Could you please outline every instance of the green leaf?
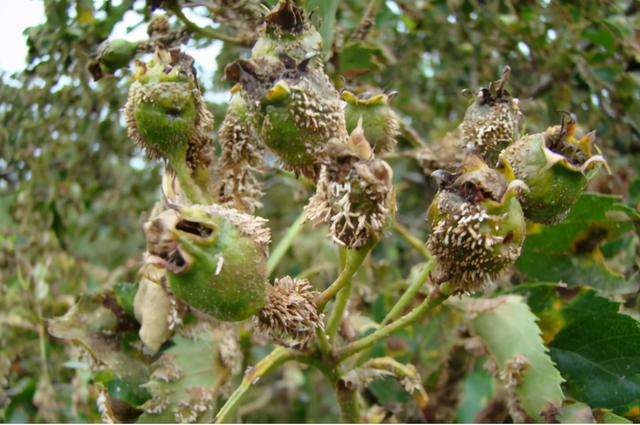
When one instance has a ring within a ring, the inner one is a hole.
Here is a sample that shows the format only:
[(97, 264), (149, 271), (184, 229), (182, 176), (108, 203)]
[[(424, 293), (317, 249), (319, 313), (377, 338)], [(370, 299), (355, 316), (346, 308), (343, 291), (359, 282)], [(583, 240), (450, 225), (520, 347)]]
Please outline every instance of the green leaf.
[[(536, 324), (536, 318), (522, 296), (508, 295), (491, 299), (468, 299), (460, 302), (465, 310), (471, 314), (471, 327), (474, 333), (481, 338), (492, 360), (496, 363), (498, 376), (507, 377), (505, 384), (509, 389), (515, 391), (521, 408), (532, 420), (540, 422), (544, 420), (541, 413), (560, 406), (564, 397), (560, 385), (563, 380), (550, 358), (541, 336), (540, 330)], [(525, 367), (518, 370), (516, 362), (523, 359)]]
[(146, 368), (143, 362), (133, 357), (134, 351), (125, 341), (128, 333), (121, 330), (136, 325), (131, 319), (121, 315), (114, 298), (111, 294), (82, 295), (76, 304), (63, 316), (48, 321), (48, 331), (55, 337), (67, 340), (80, 345), (88, 352), (97, 363), (108, 367), (117, 377), (139, 377), (144, 374)]
[(415, 343), (415, 355), (421, 367), (421, 372), (426, 380), (435, 379), (450, 356), (451, 351), (455, 345), (459, 343), (461, 338), (458, 330), (464, 323), (462, 315), (456, 310), (445, 305), (439, 308), (438, 312), (427, 320), (414, 325), (414, 332), (411, 338)]
[(102, 384), (109, 394), (109, 400), (118, 400), (120, 403), (110, 403), (109, 409), (118, 421), (130, 421), (131, 409), (148, 400), (150, 394), (141, 386), (148, 378), (148, 368), (141, 355), (131, 344), (137, 337), (137, 324), (132, 318), (128, 317), (117, 303), (115, 296), (111, 292), (81, 296), (75, 305), (63, 316), (49, 320), (48, 329), (53, 336), (81, 345), (99, 367), (93, 378), (95, 383)]
[(477, 362), (475, 370), (465, 376), (463, 383), (463, 390), (460, 404), (458, 410), (456, 420), (459, 423), (473, 423), (476, 417), (492, 396), (495, 390), (495, 379), (481, 366), (483, 362)]
[(530, 225), (521, 255), (515, 265), (529, 280), (562, 281), (571, 286), (580, 285), (588, 285), (608, 293), (619, 294), (634, 292), (638, 287), (638, 282), (612, 270), (606, 262), (599, 247), (605, 242), (616, 240), (633, 231), (634, 221), (640, 217), (637, 211), (620, 202), (619, 197), (585, 192), (574, 206), (566, 219), (556, 226)]
[(317, 12), (313, 16), (318, 17), (321, 22), (318, 27), (318, 22), (314, 22), (318, 30), (322, 37), (323, 43), (323, 48), (325, 56), (331, 51), (333, 43), (333, 39), (335, 31), (335, 18), (339, 1), (337, 0), (308, 0), (306, 9), (309, 11), (313, 10)]
[(633, 420), (640, 420), (640, 322), (629, 316), (619, 313), (619, 304), (599, 296), (593, 291), (587, 291), (574, 299), (562, 310), (567, 324), (556, 336), (551, 344), (551, 355), (563, 375), (567, 380), (567, 387), (573, 396), (595, 408), (606, 408)]
[(369, 43), (362, 42), (360, 43), (351, 43), (346, 45), (340, 53), (340, 67), (339, 72), (347, 78), (351, 78), (369, 72), (377, 70), (380, 66), (383, 54), (382, 50), (378, 47)]
[(613, 413), (607, 409), (593, 409), (593, 413), (598, 423), (605, 423), (609, 424), (616, 423), (620, 423), (629, 424), (633, 422), (625, 418), (620, 416)]
[(216, 405), (215, 401), (220, 389), (230, 378), (241, 362), (241, 353), (231, 332), (221, 328), (213, 329), (206, 325), (195, 325), (172, 338), (173, 346), (166, 350), (152, 366), (151, 380), (142, 386), (151, 393), (152, 398), (141, 407), (145, 411), (138, 420), (139, 423), (160, 422), (196, 422), (203, 423), (213, 421)]

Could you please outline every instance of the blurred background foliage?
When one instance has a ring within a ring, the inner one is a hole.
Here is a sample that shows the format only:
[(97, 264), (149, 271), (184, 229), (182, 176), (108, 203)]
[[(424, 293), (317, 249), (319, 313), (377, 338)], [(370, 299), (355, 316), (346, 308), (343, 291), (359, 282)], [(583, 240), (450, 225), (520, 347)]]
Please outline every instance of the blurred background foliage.
[[(436, 188), (428, 177), (433, 146), (458, 125), (470, 100), (460, 94), (465, 87), (474, 90), (496, 79), (505, 65), (512, 66), (511, 92), (521, 100), (528, 132), (538, 132), (559, 121), (558, 108), (573, 111), (584, 129), (594, 129), (614, 172), (593, 182), (591, 190), (621, 198), (598, 197), (585, 200), (568, 228), (532, 229), (533, 237), (509, 282), (515, 284), (527, 281), (565, 281), (569, 286), (587, 284), (624, 302), (628, 313), (637, 316), (637, 236), (632, 233), (639, 220), (633, 211), (640, 203), (640, 2), (632, 0), (583, 2), (479, 0), (425, 1), (307, 0), (305, 5), (324, 38), (328, 72), (339, 86), (372, 86), (399, 93), (391, 103), (404, 122), (397, 153), (389, 155), (398, 192), (399, 220), (419, 240), (426, 241), (425, 210)], [(143, 0), (44, 0), (46, 22), (25, 30), (30, 48), (24, 72), (1, 76), (0, 87), (0, 415), (7, 421), (99, 421), (89, 368), (76, 360), (75, 349), (48, 335), (45, 320), (66, 313), (80, 294), (93, 292), (118, 282), (135, 282), (144, 242), (139, 220), (159, 197), (160, 164), (146, 160), (127, 138), (120, 111), (126, 100), (130, 69), (95, 82), (87, 70), (93, 52), (129, 14), (141, 25), (175, 1)], [(440, 419), (474, 421), (495, 391), (492, 378), (482, 367), (459, 353), (461, 313), (445, 307), (437, 316), (393, 337), (373, 351), (417, 364), (436, 403), (458, 406)], [(241, 412), (247, 421), (332, 421), (337, 419), (335, 396), (319, 375), (289, 363), (263, 390), (251, 393)], [(350, 307), (355, 329), (365, 329), (370, 319), (379, 321), (422, 257), (394, 232), (383, 240), (356, 279), (359, 297)], [(336, 276), (337, 253), (323, 230), (306, 227), (274, 274), (305, 275), (320, 289)], [(274, 170), (264, 175), (266, 194), (259, 215), (268, 218), (276, 242), (294, 221), (313, 190), (310, 184)], [(252, 39), (263, 11), (258, 0), (197, 0), (186, 3), (220, 33)], [(230, 86), (221, 76), (225, 65), (236, 57), (248, 55), (249, 47), (193, 35), (186, 48), (190, 51), (215, 44), (221, 53), (198, 66), (217, 71), (200, 74), (217, 124), (221, 123)], [(366, 412), (370, 421), (422, 418), (405, 405), (409, 397), (395, 382), (377, 381), (368, 388), (365, 396), (381, 408)], [(363, 42), (350, 39), (369, 5), (375, 7), (375, 24)], [(539, 303), (532, 309), (543, 325), (555, 317), (543, 303), (540, 286), (521, 293)], [(265, 354), (265, 347), (253, 347), (245, 357), (246, 367)], [(444, 390), (456, 384), (463, 397), (452, 404)], [(452, 384), (452, 364), (468, 373)], [(625, 214), (614, 224), (605, 213), (613, 208)], [(588, 249), (577, 242), (593, 241), (594, 229), (606, 229)], [(586, 402), (577, 384), (570, 388), (575, 399)], [(598, 204), (601, 208), (585, 219), (579, 214)], [(554, 249), (553, 263), (548, 263), (544, 242)], [(568, 245), (554, 242), (574, 230)], [(617, 412), (637, 420), (629, 409)], [(579, 406), (563, 415), (580, 415)], [(629, 354), (640, 363), (637, 351)]]

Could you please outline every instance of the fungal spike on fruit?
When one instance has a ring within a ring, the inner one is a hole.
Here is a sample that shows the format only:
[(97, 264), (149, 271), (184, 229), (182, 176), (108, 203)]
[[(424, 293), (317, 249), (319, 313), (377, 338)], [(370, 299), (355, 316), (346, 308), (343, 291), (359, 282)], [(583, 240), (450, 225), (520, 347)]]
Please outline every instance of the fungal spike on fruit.
[(262, 186), (256, 175), (262, 171), (264, 150), (252, 122), (252, 117), (245, 101), (241, 95), (238, 93), (233, 95), (229, 103), (225, 116), (218, 133), (221, 150), (219, 159), (215, 167), (214, 190), (220, 204), (240, 210), (251, 214), (257, 208), (261, 206)]
[(303, 349), (310, 338), (314, 336), (317, 329), (324, 329), (324, 315), (319, 312), (315, 301), (320, 292), (314, 291), (308, 280), (304, 279), (300, 280), (286, 276), (275, 280), (274, 285), (267, 285), (265, 305), (255, 317), (254, 322), (257, 328), (270, 335), (273, 340), (282, 345), (296, 349)]
[(449, 281), (455, 292), (460, 293), (472, 292), (485, 286), (507, 266), (518, 258), (524, 239), (526, 228), (523, 214), (515, 192), (523, 183), (509, 183), (498, 171), (491, 169), (472, 158), (467, 158), (466, 165), (473, 164), (472, 170), (459, 173), (455, 179), (446, 178), (427, 211), (427, 218), (431, 225), (431, 233), (427, 246), (431, 252), (439, 261), (434, 275), (437, 281)]
[(315, 193), (305, 208), (306, 219), (317, 225), (329, 222), (329, 236), (336, 243), (351, 249), (361, 248), (372, 239), (379, 237), (393, 208), (392, 169), (386, 162), (377, 159), (363, 160), (353, 150), (350, 146), (336, 143), (331, 145), (331, 156), (322, 165)]

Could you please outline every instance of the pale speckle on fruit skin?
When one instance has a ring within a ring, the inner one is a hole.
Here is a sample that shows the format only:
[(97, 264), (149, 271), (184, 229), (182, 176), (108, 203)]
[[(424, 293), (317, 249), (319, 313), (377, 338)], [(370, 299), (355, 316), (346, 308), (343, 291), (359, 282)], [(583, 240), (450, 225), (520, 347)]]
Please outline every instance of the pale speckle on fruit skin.
[(519, 257), (525, 233), (525, 223), (522, 210), (515, 197), (507, 199), (499, 211), (489, 212), (482, 202), (474, 203), (465, 200), (451, 188), (445, 188), (438, 192), (429, 209), (428, 217), (431, 225), (431, 235), (427, 243), (429, 250), (439, 260), (436, 272), (449, 281), (457, 293), (470, 293), (481, 289), (493, 279), (508, 265), (513, 263)]
[(384, 161), (375, 159), (369, 160), (354, 159), (349, 164), (328, 161), (322, 166), (315, 193), (305, 208), (306, 219), (316, 225), (329, 222), (329, 235), (332, 240), (339, 245), (354, 249), (362, 247), (374, 236), (379, 235), (384, 226), (391, 208), (392, 168)]
[[(263, 165), (264, 149), (252, 124), (243, 100), (239, 95), (234, 95), (219, 131), (219, 140), (221, 151), (217, 166), (214, 187), (214, 192), (221, 204), (249, 213), (262, 206), (260, 199), (263, 194), (261, 184), (257, 176)], [(236, 107), (232, 102), (241, 104)]]
[(489, 104), (472, 104), (467, 110), (463, 121), (460, 125), (463, 141), (467, 148), (481, 156), (486, 162), (493, 166), (497, 161), (499, 153), (518, 137), (523, 119), (523, 115), (519, 109), (517, 100), (508, 97), (497, 99)]

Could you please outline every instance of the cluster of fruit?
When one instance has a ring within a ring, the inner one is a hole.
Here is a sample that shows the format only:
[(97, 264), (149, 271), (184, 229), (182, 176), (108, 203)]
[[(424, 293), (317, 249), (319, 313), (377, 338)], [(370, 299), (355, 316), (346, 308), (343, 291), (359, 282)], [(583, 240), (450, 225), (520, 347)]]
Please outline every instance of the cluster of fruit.
[(153, 58), (146, 64), (139, 63), (124, 111), (130, 137), (152, 157), (167, 161), (163, 182), (164, 200), (157, 205), (144, 226), (147, 245), (141, 283), (136, 300), (136, 315), (142, 324), (140, 335), (147, 348), (154, 353), (170, 337), (182, 303), (217, 320), (238, 321), (253, 317), (256, 327), (267, 331), (273, 339), (286, 345), (302, 347), (324, 321), (316, 303), (318, 294), (307, 281), (284, 276), (270, 285), (266, 268), (271, 235), (262, 218), (253, 215), (262, 194), (259, 173), (267, 155), (273, 155), (285, 169), (315, 181), (317, 189), (305, 210), (307, 220), (318, 225), (328, 223), (331, 240), (349, 249), (357, 249), (378, 238), (393, 207), (391, 166), (374, 156), (394, 148), (398, 120), (388, 104), (390, 96), (380, 93), (338, 92), (323, 69), (321, 36), (312, 26), (305, 12), (289, 0), (283, 0), (266, 16), (263, 30), (248, 59), (239, 59), (227, 66), (225, 77), (236, 84), (217, 138), (220, 153), (216, 158), (212, 133), (213, 118), (206, 108), (190, 58), (175, 44), (157, 43)]
[(577, 125), (574, 116), (565, 112), (561, 124), (548, 128), (544, 133), (521, 135), (523, 119), (518, 100), (510, 95), (504, 88), (511, 71), (507, 66), (502, 78), (489, 87), (479, 90), (472, 105), (468, 108), (459, 129), (467, 153), (463, 163), (450, 170), (439, 170), (434, 173), (441, 186), (427, 212), (432, 231), (427, 245), (437, 260), (436, 281), (448, 281), (457, 292), (471, 292), (481, 288), (519, 257), (526, 231), (526, 219), (536, 223), (555, 224), (562, 221), (601, 165), (607, 167), (605, 160), (594, 145), (595, 133), (591, 132), (578, 139), (575, 137)]
[[(203, 100), (190, 57), (180, 51), (180, 44), (157, 42), (154, 57), (148, 64), (140, 64), (124, 110), (131, 138), (153, 158), (163, 158), (168, 163), (163, 181), (164, 201), (156, 207), (145, 226), (147, 253), (136, 309), (142, 325), (141, 336), (146, 346), (155, 352), (170, 335), (176, 312), (176, 299), (219, 320), (238, 321), (253, 317), (257, 327), (269, 331), (274, 340), (301, 347), (324, 322), (315, 302), (318, 295), (307, 282), (284, 277), (270, 285), (266, 268), (270, 238), (264, 219), (253, 215), (262, 194), (258, 174), (268, 154), (276, 158), (285, 169), (312, 180), (317, 188), (305, 209), (306, 219), (316, 225), (328, 224), (330, 237), (337, 245), (356, 250), (378, 239), (395, 209), (391, 166), (376, 156), (394, 149), (399, 126), (397, 118), (389, 105), (390, 95), (372, 91), (343, 90), (340, 94), (325, 72), (322, 57), (322, 40), (303, 10), (289, 0), (282, 0), (265, 18), (264, 28), (248, 59), (238, 59), (225, 68), (226, 79), (236, 83), (218, 138), (220, 155), (215, 159), (212, 134), (213, 119)], [(511, 70), (506, 68), (502, 79), (478, 91), (459, 128), (466, 156), (462, 164), (435, 173), (441, 186), (427, 212), (432, 231), (427, 246), (437, 261), (434, 282), (448, 282), (456, 293), (472, 292), (482, 287), (518, 258), (526, 234), (526, 220), (543, 223), (561, 222), (590, 179), (605, 162), (594, 145), (594, 132), (576, 140), (576, 122), (572, 116), (564, 117), (561, 124), (539, 134), (522, 135), (523, 117), (518, 102), (505, 88)], [(152, 303), (167, 306), (162, 314), (147, 307)], [(161, 36), (156, 28), (156, 40), (174, 39)]]

